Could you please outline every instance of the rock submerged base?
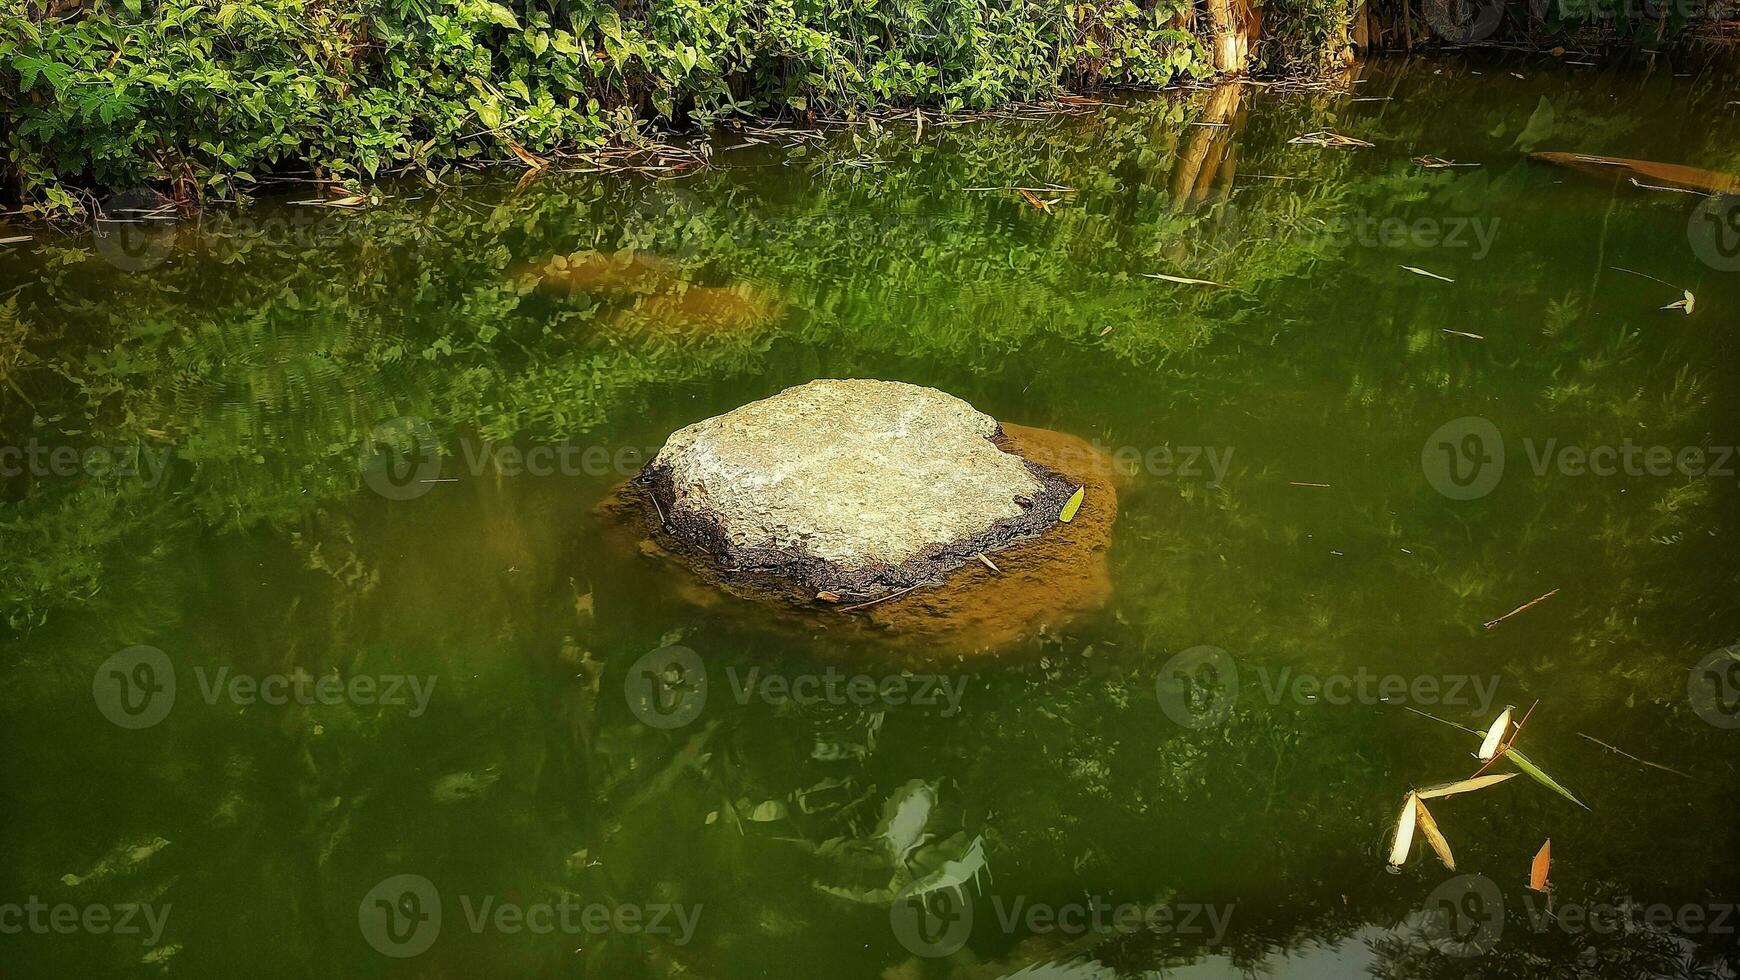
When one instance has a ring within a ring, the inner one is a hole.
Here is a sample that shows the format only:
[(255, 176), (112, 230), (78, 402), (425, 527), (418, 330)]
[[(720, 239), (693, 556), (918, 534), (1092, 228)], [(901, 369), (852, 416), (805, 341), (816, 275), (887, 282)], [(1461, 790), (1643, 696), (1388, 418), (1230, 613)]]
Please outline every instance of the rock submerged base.
[[(830, 589), (824, 583), (841, 581), (841, 566), (812, 553), (752, 554), (673, 522), (675, 479), (653, 468), (618, 489), (600, 508), (624, 557), (645, 556), (670, 564), (678, 573), (660, 579), (681, 601), (724, 614), (741, 614), (748, 625), (849, 642), (862, 640), (895, 650), (923, 651), (925, 659), (1000, 649), (1049, 629), (1061, 629), (1079, 615), (1103, 606), (1110, 596), (1109, 550), (1117, 507), (1117, 478), (1109, 459), (1082, 439), (1062, 433), (994, 421), (988, 439), (995, 451), (1013, 457), (1046, 488), (1021, 515), (1036, 511), (1044, 520), (1036, 527), (987, 527), (938, 554), (861, 568), (868, 577), (858, 591)], [(1076, 486), (1084, 489), (1084, 501), (1072, 521), (1059, 524), (1057, 514)], [(817, 598), (825, 590), (839, 597), (834, 604)]]

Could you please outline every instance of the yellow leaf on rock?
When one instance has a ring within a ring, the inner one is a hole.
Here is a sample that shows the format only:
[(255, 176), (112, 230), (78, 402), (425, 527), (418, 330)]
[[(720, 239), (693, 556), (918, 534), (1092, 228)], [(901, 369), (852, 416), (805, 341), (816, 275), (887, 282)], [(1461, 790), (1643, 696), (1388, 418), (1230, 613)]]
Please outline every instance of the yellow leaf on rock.
[(1078, 488), (1066, 502), (1058, 518), (1061, 523), (1068, 523), (1072, 521), (1082, 505), (1085, 498), (1085, 485)]

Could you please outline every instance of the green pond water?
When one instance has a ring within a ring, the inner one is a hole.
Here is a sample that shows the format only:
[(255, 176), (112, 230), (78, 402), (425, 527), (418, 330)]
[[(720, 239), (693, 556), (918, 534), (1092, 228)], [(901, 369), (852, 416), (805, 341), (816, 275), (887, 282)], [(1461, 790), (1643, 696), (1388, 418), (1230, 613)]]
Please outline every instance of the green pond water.
[[(1530, 150), (1586, 151), (1740, 172), (1732, 74), (1673, 66), (1441, 61), (1368, 67), (1344, 90), (1241, 89), (1110, 96), (1111, 105), (950, 125), (930, 117), (807, 135), (720, 131), (712, 169), (667, 180), (597, 173), (391, 183), (364, 209), (314, 209), (299, 186), (242, 211), (37, 240), (0, 255), (1, 734), (0, 976), (419, 977), (1526, 977), (1733, 976), (1740, 682), (1726, 648), (1740, 640), (1740, 395), (1740, 236), (1729, 203), (1530, 162)], [(783, 625), (745, 601), (704, 601), (678, 567), (616, 540), (598, 506), (674, 429), (798, 383), (828, 376), (895, 379), (944, 388), (999, 419), (1097, 441), (1123, 468), (1103, 603), (988, 650)], [(1406, 792), (1474, 774), (1478, 736), (1484, 729), (1506, 704), (1529, 716), (1515, 747), (1588, 809), (1529, 775), (1427, 804), (1455, 857), (1449, 871), (1420, 834), (1399, 873), (1385, 863)], [(1549, 893), (1528, 889), (1532, 861), (1550, 837)], [(1372, 147), (1292, 143), (1322, 130)]]

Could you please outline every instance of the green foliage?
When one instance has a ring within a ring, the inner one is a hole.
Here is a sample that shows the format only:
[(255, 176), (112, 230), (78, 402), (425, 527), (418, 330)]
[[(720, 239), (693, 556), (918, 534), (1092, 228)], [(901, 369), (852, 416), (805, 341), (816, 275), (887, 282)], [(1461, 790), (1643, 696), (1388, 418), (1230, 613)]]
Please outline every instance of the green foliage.
[(16, 5), (0, 11), (0, 114), (12, 122), (4, 138), (12, 186), (28, 209), (51, 216), (80, 209), (75, 187), (118, 188), (152, 185), (184, 200), (240, 197), (259, 175), (294, 170), (344, 179), (423, 171), (433, 183), (459, 163), (508, 159), (513, 144), (544, 153), (634, 136), (648, 123), (681, 126), (748, 112), (834, 110), (913, 104), (972, 110), (1054, 94), (1064, 85), (1161, 84), (1203, 69), (1200, 49), (1188, 35), (1165, 27), (1170, 7), (1142, 10), (1129, 0), (1063, 5), (1035, 0), (882, 0), (846, 5), (808, 0), (653, 0), (628, 12), (591, 0), (551, 5), (465, 0), (401, 0), (387, 6), (360, 0), (155, 0), (142, 6), (101, 5), (42, 20)]

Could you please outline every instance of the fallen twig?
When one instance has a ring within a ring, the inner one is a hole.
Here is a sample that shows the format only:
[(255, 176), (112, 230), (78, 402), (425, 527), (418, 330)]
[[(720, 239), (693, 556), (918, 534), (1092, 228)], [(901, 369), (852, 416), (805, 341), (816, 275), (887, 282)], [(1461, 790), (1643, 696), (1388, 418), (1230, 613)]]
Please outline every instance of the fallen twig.
[(1483, 624), (1483, 629), (1491, 629), (1508, 619), (1556, 595), (1560, 590), (1556, 588), (1526, 603), (1497, 618)]

